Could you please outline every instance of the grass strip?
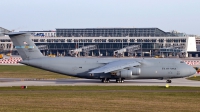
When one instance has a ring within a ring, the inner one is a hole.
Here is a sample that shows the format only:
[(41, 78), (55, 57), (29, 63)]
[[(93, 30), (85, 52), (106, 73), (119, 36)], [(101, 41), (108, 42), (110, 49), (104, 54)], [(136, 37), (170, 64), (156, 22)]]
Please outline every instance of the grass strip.
[(130, 112), (135, 111), (162, 111), (166, 112), (171, 111), (200, 111), (200, 88), (196, 87), (172, 87), (168, 88), (153, 86), (154, 87), (138, 86), (129, 86), (125, 87), (119, 86), (43, 86), (33, 87), (31, 86), (26, 89), (20, 89), (20, 87), (0, 87), (0, 111), (5, 112), (15, 111), (24, 112), (50, 112), (48, 111), (55, 112), (61, 112), (70, 111), (93, 112), (95, 111), (100, 112), (104, 111), (109, 112), (119, 112), (126, 111)]
[(186, 78), (190, 80), (200, 81), (200, 76), (195, 76), (197, 77), (193, 76), (193, 77)]

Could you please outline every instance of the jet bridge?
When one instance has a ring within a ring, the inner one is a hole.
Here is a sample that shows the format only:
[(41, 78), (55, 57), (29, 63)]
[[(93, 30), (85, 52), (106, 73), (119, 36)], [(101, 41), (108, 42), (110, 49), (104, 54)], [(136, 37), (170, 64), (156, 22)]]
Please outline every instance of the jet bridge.
[(185, 58), (186, 57), (186, 53), (184, 49), (184, 46), (178, 45), (180, 46), (176, 46), (164, 48), (160, 48), (160, 53), (162, 56), (163, 57), (174, 57), (172, 56), (177, 57), (178, 56), (180, 58)]
[(88, 56), (90, 51), (93, 50), (97, 49), (97, 46), (95, 45), (89, 45), (87, 46), (83, 46), (83, 47), (72, 50), (69, 51), (69, 54), (73, 57), (75, 57), (80, 56), (80, 52), (84, 52), (83, 53), (84, 56)]
[(135, 51), (140, 49), (140, 45), (130, 45), (132, 46), (128, 46), (119, 50), (114, 51), (114, 55), (117, 57), (124, 57), (124, 53), (127, 52), (128, 52), (128, 56), (133, 56), (135, 53)]

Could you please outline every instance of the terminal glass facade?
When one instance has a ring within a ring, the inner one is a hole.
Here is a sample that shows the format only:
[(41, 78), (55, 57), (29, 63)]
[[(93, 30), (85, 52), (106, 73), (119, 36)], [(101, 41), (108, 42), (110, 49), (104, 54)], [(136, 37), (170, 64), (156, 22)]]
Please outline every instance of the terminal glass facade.
[(56, 29), (56, 35), (59, 37), (128, 37), (158, 37), (169, 36), (169, 33), (167, 33), (157, 28), (95, 28), (77, 29), (68, 29), (62, 28), (64, 29), (58, 28), (60, 29)]

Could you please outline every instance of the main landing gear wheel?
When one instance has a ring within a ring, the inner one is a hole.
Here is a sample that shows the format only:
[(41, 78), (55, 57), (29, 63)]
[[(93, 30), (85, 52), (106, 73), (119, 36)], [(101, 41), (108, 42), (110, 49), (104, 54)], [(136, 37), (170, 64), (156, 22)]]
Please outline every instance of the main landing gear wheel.
[(124, 83), (124, 79), (116, 79), (116, 83)]
[(166, 83), (171, 83), (172, 81), (171, 80), (167, 80)]
[(104, 83), (109, 83), (110, 81), (110, 79), (103, 78), (102, 80), (101, 78), (101, 82)]
[(109, 83), (110, 81), (110, 79), (106, 79), (106, 82)]

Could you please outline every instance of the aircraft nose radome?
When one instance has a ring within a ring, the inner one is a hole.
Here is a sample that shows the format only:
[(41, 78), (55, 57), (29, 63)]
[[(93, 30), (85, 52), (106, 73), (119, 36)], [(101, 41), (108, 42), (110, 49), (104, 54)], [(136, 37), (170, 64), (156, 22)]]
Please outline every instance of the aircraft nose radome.
[(183, 76), (186, 77), (193, 75), (197, 72), (196, 71), (192, 66), (186, 65), (188, 66), (184, 66), (186, 67), (181, 71), (184, 71)]
[(191, 75), (194, 75), (196, 72), (196, 70), (192, 67), (190, 71), (191, 71)]
[(190, 76), (195, 74), (196, 72), (196, 70), (191, 66), (189, 66), (187, 70), (189, 71), (187, 73), (189, 74), (186, 76)]

